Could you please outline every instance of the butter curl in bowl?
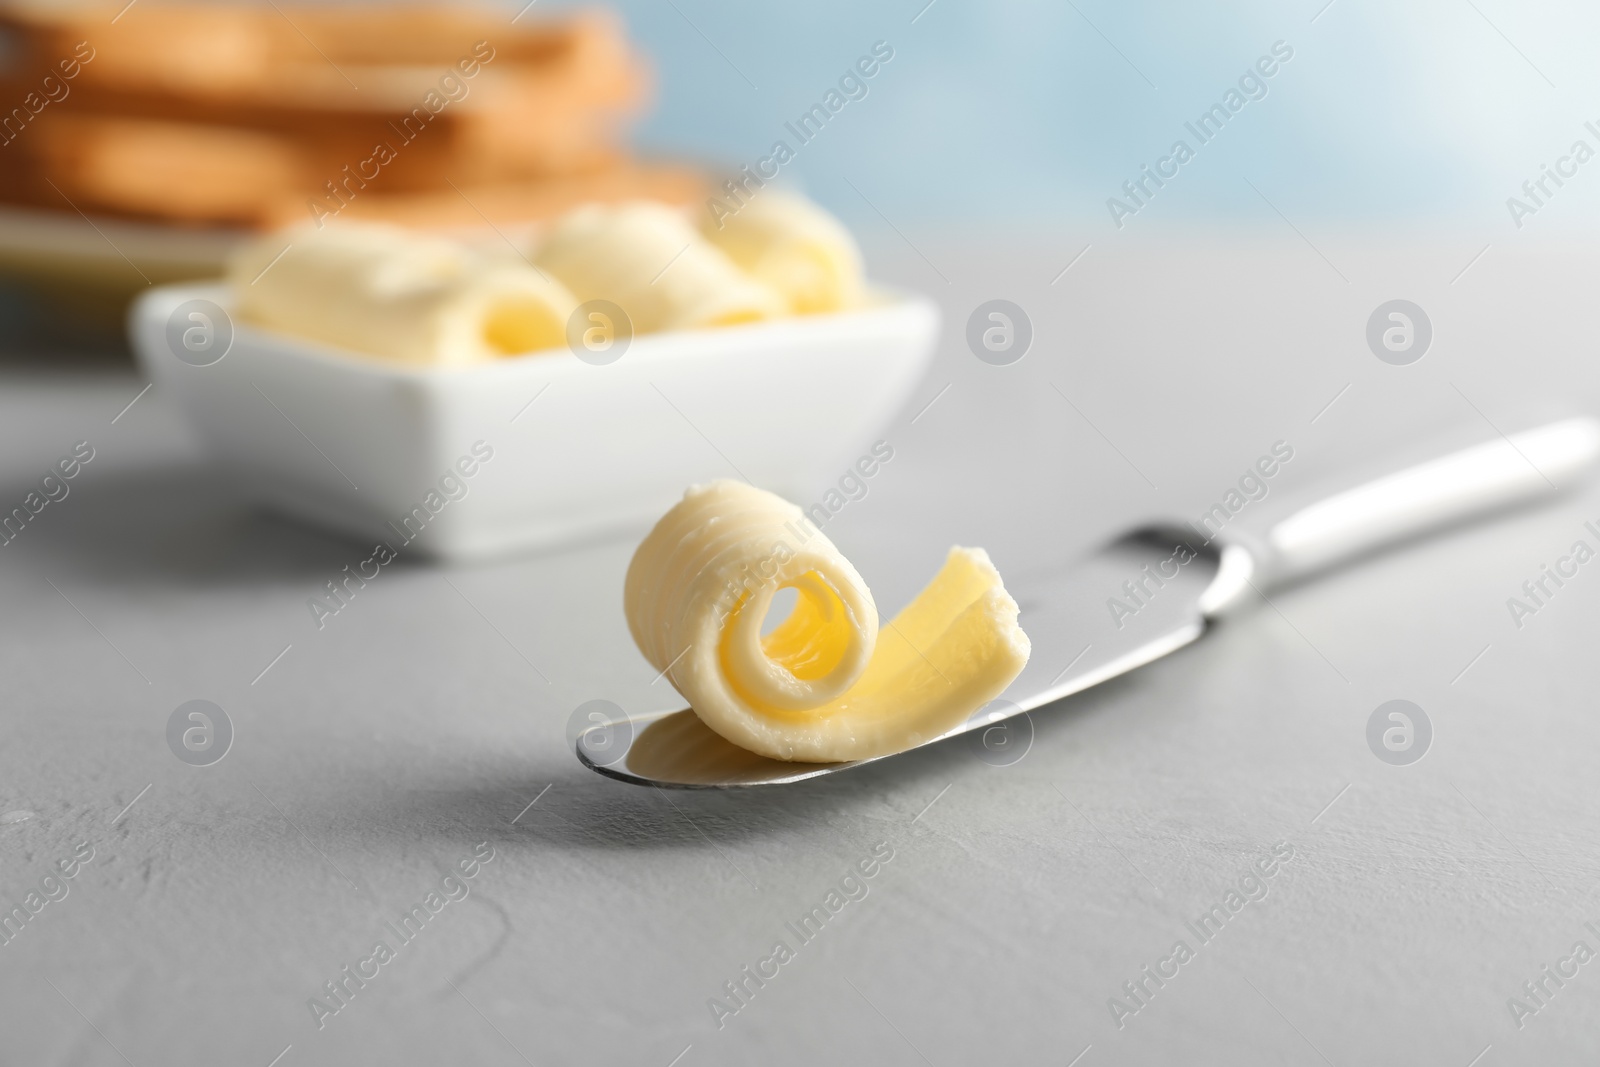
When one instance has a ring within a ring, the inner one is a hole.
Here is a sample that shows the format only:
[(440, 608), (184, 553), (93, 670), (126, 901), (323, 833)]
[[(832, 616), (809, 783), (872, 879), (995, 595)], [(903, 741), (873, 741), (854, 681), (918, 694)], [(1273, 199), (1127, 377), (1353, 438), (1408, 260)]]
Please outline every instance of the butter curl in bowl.
[(581, 301), (605, 299), (621, 307), (631, 320), (635, 332), (728, 326), (774, 318), (787, 313), (787, 302), (775, 289), (745, 272), (723, 252), (700, 236), (679, 210), (652, 202), (631, 202), (618, 205), (592, 204), (575, 210), (556, 223), (540, 245), (535, 262), (543, 270), (563, 280)]
[(863, 265), (859, 248), (848, 230), (830, 214), (803, 197), (776, 189), (761, 189), (733, 214), (720, 214), (705, 221), (701, 232), (745, 271), (782, 294), (794, 314), (826, 313), (856, 306), (863, 300)]
[(282, 332), (405, 364), (457, 366), (564, 345), (566, 324), (577, 303), (567, 286), (515, 259), (484, 255), (462, 243), (379, 224), (334, 224), (321, 229), (309, 224), (251, 242), (231, 261), (229, 274), (240, 319)]

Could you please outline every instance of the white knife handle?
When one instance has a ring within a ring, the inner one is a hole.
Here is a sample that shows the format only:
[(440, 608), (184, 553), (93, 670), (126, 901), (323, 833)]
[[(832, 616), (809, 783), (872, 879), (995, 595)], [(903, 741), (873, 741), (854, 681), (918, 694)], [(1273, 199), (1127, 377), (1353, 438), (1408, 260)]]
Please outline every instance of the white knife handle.
[[(1589, 469), (1600, 455), (1600, 421), (1582, 416), (1557, 422), (1479, 444), (1378, 478), (1302, 507), (1258, 532), (1220, 536), (1225, 545), (1231, 544), (1234, 568), (1246, 567), (1250, 583), (1260, 590), (1289, 583), (1387, 545), (1489, 512), (1556, 494)], [(1206, 614), (1218, 614), (1244, 597), (1249, 585), (1239, 580), (1232, 594), (1212, 597)]]

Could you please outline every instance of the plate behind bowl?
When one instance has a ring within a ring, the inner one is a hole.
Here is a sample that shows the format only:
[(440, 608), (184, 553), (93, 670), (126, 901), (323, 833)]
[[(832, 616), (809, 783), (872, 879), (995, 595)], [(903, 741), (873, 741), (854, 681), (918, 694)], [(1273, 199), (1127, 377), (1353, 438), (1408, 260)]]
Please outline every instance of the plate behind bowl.
[(192, 420), (212, 458), (236, 472), (242, 490), (265, 505), (358, 538), (440, 558), (467, 559), (564, 545), (654, 521), (694, 482), (737, 476), (794, 499), (837, 479), (908, 396), (933, 354), (939, 323), (937, 306), (924, 296), (891, 292), (863, 310), (715, 329), (639, 335), (617, 361), (600, 367), (561, 349), (459, 368), (409, 368), (239, 323), (213, 323), (233, 336), (223, 358), (203, 367), (178, 358), (190, 300), (207, 300), (230, 312), (228, 287), (190, 284), (151, 289), (133, 304), (129, 321), (132, 346), (145, 372)]

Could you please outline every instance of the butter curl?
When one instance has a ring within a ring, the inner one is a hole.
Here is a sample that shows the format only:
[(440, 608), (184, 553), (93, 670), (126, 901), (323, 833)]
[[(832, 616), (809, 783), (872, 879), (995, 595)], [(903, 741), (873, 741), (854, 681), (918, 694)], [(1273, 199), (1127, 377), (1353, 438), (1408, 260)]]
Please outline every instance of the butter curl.
[[(1005, 689), (1025, 665), (1031, 647), (1017, 623), (1018, 608), (982, 549), (953, 548), (933, 581), (882, 631), (870, 592), (858, 572), (796, 506), (768, 492), (729, 480), (691, 488), (648, 534), (630, 562), (624, 590), (624, 608), (632, 636), (647, 660), (668, 677), (706, 725), (730, 742), (778, 760), (828, 762), (873, 758), (914, 746), (948, 732)], [(789, 586), (799, 592), (791, 615), (764, 637), (761, 628), (776, 591)]]

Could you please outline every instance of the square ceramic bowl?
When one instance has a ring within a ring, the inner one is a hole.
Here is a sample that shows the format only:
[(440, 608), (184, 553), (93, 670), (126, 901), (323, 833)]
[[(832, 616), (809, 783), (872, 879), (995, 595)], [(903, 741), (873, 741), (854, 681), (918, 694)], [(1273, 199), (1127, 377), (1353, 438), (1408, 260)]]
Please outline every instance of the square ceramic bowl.
[(715, 329), (638, 335), (615, 362), (596, 366), (561, 348), (457, 369), (403, 367), (232, 321), (227, 286), (177, 285), (150, 290), (132, 305), (129, 324), (133, 348), (147, 377), (186, 412), (213, 458), (233, 470), (242, 489), (264, 505), (372, 543), (448, 559), (469, 559), (565, 545), (650, 524), (694, 482), (737, 476), (806, 505), (864, 452), (922, 375), (935, 347), (938, 309), (927, 297), (888, 291), (860, 310)]

